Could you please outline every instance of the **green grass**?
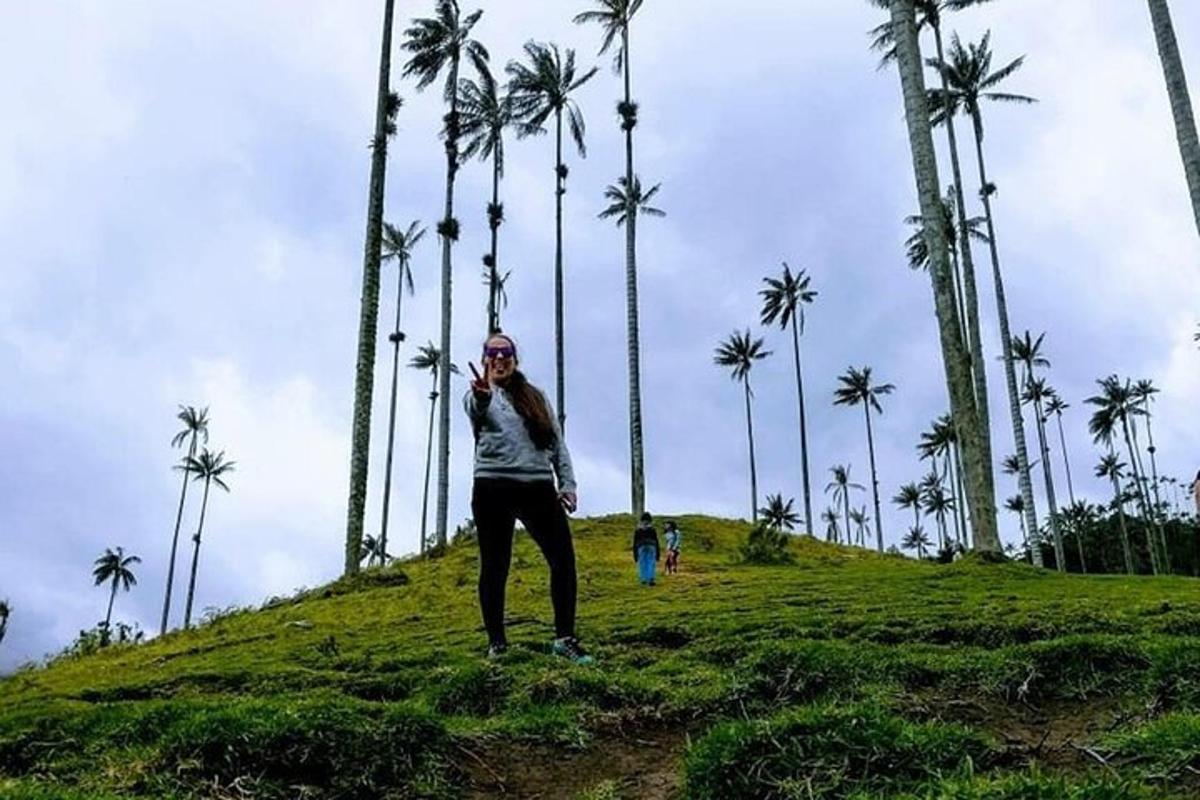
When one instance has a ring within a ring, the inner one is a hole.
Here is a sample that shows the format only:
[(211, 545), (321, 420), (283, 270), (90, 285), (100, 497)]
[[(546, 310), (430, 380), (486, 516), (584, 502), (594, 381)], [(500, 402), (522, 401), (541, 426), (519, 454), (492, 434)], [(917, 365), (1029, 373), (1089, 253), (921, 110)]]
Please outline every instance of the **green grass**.
[[(1059, 575), (1018, 565), (965, 560), (945, 567), (798, 539), (789, 543), (793, 563), (761, 565), (741, 561), (749, 525), (701, 517), (679, 518), (686, 537), (682, 574), (639, 587), (629, 547), (632, 519), (616, 516), (576, 521), (581, 636), (600, 658), (597, 666), (576, 668), (548, 654), (552, 628), (545, 565), (527, 537), (519, 536), (509, 587), (510, 652), (500, 663), (485, 663), (475, 590), (478, 563), (473, 544), (450, 548), (441, 559), (406, 563), (220, 617), (200, 628), (20, 672), (0, 682), (0, 797), (222, 797), (244, 789), (260, 797), (459, 797), (484, 764), (494, 771), (519, 755), (523, 770), (552, 755), (580, 766), (570, 796), (641, 797), (618, 762), (588, 757), (653, 730), (678, 733), (656, 758), (669, 758), (683, 797), (1101, 799), (1193, 796), (1200, 739), (1200, 593), (1193, 579)], [(1038, 749), (1039, 719), (1078, 727)], [(1107, 768), (1080, 747), (1108, 759)]]

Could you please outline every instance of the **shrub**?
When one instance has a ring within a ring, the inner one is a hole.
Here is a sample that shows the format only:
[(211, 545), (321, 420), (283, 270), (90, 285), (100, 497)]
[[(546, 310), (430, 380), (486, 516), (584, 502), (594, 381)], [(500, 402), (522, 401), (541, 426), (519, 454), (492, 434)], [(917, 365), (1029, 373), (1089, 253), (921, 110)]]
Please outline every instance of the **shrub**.
[(796, 559), (789, 549), (789, 536), (780, 530), (759, 522), (749, 533), (747, 539), (739, 551), (742, 562), (746, 564), (773, 565), (793, 563)]

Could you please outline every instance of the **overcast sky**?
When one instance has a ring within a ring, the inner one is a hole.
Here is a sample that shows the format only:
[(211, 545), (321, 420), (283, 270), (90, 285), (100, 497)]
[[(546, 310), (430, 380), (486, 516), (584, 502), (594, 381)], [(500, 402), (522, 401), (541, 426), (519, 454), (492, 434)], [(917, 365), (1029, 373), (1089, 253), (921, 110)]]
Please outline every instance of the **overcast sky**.
[[(248, 603), (334, 578), (342, 566), (351, 407), (381, 2), (43, 2), (12, 0), (0, 6), (0, 106), (7, 110), (0, 133), (0, 593), (14, 608), (0, 670), (60, 648), (103, 615), (107, 591), (91, 586), (91, 562), (109, 546), (141, 556), (136, 589), (118, 597), (115, 616), (156, 632), (179, 486), (171, 440), (177, 403), (211, 407), (211, 446), (237, 461), (230, 492), (212, 496), (201, 557), (197, 609)], [(757, 327), (760, 282), (784, 261), (807, 270), (819, 292), (804, 339), (815, 513), (824, 508), (829, 466), (849, 462), (855, 481), (870, 484), (862, 412), (830, 405), (837, 376), (853, 363), (898, 386), (875, 429), (887, 543), (900, 539), (909, 517), (886, 502), (900, 484), (922, 475), (913, 445), (946, 402), (928, 278), (907, 269), (902, 246), (916, 197), (896, 72), (878, 71), (865, 34), (882, 16), (865, 2), (755, 0), (737, 7), (715, 0), (648, 0), (636, 22), (633, 59), (638, 173), (661, 189), (665, 220), (645, 220), (639, 235), (648, 506), (655, 512), (748, 516), (747, 455), (741, 389), (711, 362), (714, 345), (736, 328), (753, 327), (778, 352), (753, 370), (761, 490), (800, 498), (797, 421), (788, 340)], [(1082, 401), (1105, 374), (1152, 378), (1162, 390), (1155, 417), (1161, 471), (1189, 479), (1200, 465), (1200, 354), (1191, 340), (1200, 316), (1200, 253), (1147, 10), (1142, 3), (1003, 0), (951, 21), (970, 40), (991, 27), (998, 64), (1029, 55), (1009, 89), (1041, 98), (1035, 107), (988, 107), (986, 144), (1014, 331), (1048, 331), (1049, 380), (1072, 406), (1065, 418), (1078, 495), (1102, 499)], [(565, 202), (569, 438), (584, 516), (628, 509), (623, 234), (597, 218), (604, 188), (623, 171), (623, 141), (614, 116), (620, 83), (605, 68), (577, 96), (588, 120), (588, 159), (574, 157)], [(523, 366), (534, 382), (553, 389), (553, 141), (543, 138), (510, 143), (500, 264), (513, 272), (504, 324), (522, 343)], [(444, 177), (438, 92), (419, 94), (396, 74), (404, 105), (388, 168), (387, 220), (429, 224), (440, 215)], [(475, 358), (485, 320), (480, 271), (491, 170), (474, 162), (460, 172), (456, 210), (464, 231), (455, 252), (454, 359)], [(477, 32), (499, 70), (528, 38), (557, 41), (593, 64), (599, 32), (570, 24), (586, 0), (488, 3)], [(401, 377), (392, 550), (416, 549), (430, 378), (407, 368)], [(394, 272), (385, 268), (366, 530), (379, 528)], [(438, 248), (432, 229), (414, 261), (416, 295), (405, 304), (406, 361), (417, 344), (438, 337)], [(980, 272), (996, 458), (1012, 451), (990, 275)], [(466, 385), (455, 379), (451, 523), (469, 517), (470, 435), (456, 401)], [(1173, 4), (1185, 65), (1200, 71), (1200, 7)], [(398, 32), (433, 3), (397, 1)], [(1005, 539), (1018, 539), (1016, 518), (1000, 512)], [(997, 474), (997, 500), (1015, 492), (1007, 477)], [(200, 509), (191, 503), (184, 522), (184, 545)]]

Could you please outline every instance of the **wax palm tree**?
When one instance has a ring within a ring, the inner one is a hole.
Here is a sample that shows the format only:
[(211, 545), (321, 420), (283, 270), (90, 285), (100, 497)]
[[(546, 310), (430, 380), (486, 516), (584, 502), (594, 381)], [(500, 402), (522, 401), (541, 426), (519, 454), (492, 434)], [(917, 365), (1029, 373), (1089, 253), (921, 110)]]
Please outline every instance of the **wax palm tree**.
[(914, 514), (914, 526), (911, 530), (920, 530), (921, 491), (917, 484), (913, 483), (909, 483), (901, 486), (897, 494), (893, 497), (892, 502), (902, 509), (912, 509)]
[(395, 262), (397, 266), (397, 299), (394, 331), (388, 337), (393, 346), (393, 359), (389, 411), (388, 434), (382, 509), (382, 519), (379, 543), (381, 550), (386, 550), (388, 533), (398, 385), (399, 351), (405, 336), (401, 329), (402, 300), (405, 286), (412, 295), (413, 289), (411, 262), (413, 250), (423, 237), (426, 231), (414, 220), (405, 231), (385, 222), (382, 240), (382, 260)]
[(946, 514), (954, 512), (955, 504), (953, 496), (947, 493), (937, 473), (931, 473), (922, 484), (922, 495), (923, 509), (926, 514), (934, 516), (938, 527), (939, 539), (942, 549), (947, 549), (949, 545), (948, 528), (946, 520)]
[(630, 209), (636, 209), (639, 214), (661, 218), (666, 216), (665, 212), (650, 204), (654, 197), (660, 190), (662, 184), (657, 184), (644, 192), (639, 176), (635, 176), (632, 192), (627, 189), (627, 184), (624, 177), (618, 178), (617, 184), (607, 186), (604, 193), (605, 198), (610, 204), (597, 216), (601, 219), (614, 219), (619, 228), (628, 225)]
[(1043, 407), (1053, 393), (1043, 378), (1030, 377), (1025, 383), (1025, 388), (1021, 401), (1033, 407), (1039, 444), (1040, 457), (1042, 464), (1049, 519), (1054, 547), (1057, 568), (1061, 573), (1066, 569), (1062, 535), (1058, 518), (1058, 511), (1047, 435), (1045, 429), (1046, 416)]
[(826, 493), (832, 493), (833, 503), (842, 503), (846, 530), (846, 543), (850, 544), (850, 491), (854, 489), (865, 491), (865, 487), (850, 480), (851, 465), (836, 465), (830, 469), (834, 479), (825, 488)]
[(1095, 476), (1103, 478), (1108, 478), (1111, 483), (1113, 491), (1113, 500), (1111, 505), (1118, 516), (1119, 525), (1124, 561), (1127, 574), (1134, 574), (1135, 570), (1127, 528), (1124, 510), (1124, 494), (1121, 488), (1121, 480), (1124, 476), (1124, 465), (1119, 459), (1115, 451), (1110, 448), (1109, 452), (1103, 457), (1095, 469)]
[(556, 140), (556, 192), (555, 311), (556, 350), (556, 400), (560, 427), (565, 427), (565, 348), (564, 327), (562, 202), (569, 170), (563, 160), (563, 124), (565, 115), (572, 139), (581, 158), (586, 156), (584, 117), (572, 95), (597, 73), (597, 67), (578, 74), (574, 50), (568, 48), (563, 56), (557, 45), (530, 41), (523, 46), (528, 64), (511, 61), (506, 69), (510, 77), (509, 86), (515, 117), (524, 123), (524, 136), (535, 130), (544, 130), (544, 126), (553, 116)]
[(892, 383), (876, 385), (872, 383), (871, 367), (865, 367), (860, 370), (850, 367), (845, 375), (838, 376), (842, 386), (835, 391), (834, 405), (856, 406), (861, 404), (864, 409), (871, 467), (877, 542), (878, 552), (883, 553), (883, 540), (877, 471), (876, 467), (871, 420), (871, 409), (874, 408), (877, 413), (882, 414), (883, 410), (878, 398), (889, 394), (896, 388)]
[[(1013, 386), (1016, 380), (1016, 365), (1020, 364), (1022, 368), (1022, 375), (1020, 383), (1022, 390), (1035, 375), (1038, 368), (1048, 367), (1050, 363), (1042, 354), (1042, 347), (1045, 337), (1045, 333), (1040, 334), (1035, 340), (1027, 329), (1022, 335), (1010, 338), (1005, 358), (1006, 365), (1011, 364), (1013, 368)], [(1029, 461), (1028, 450), (1022, 458), (1021, 450), (1024, 445), (1024, 429), (1022, 416), (1021, 430), (1016, 457), (1021, 470), (1017, 472), (1018, 486), (1026, 506), (1026, 520), (1029, 533), (1036, 540), (1039, 536), (1039, 530), (1036, 525), (1036, 513), (1031, 510), (1032, 492), (1027, 496), (1022, 481), (1027, 475), (1031, 480), (1033, 462)], [(1042, 566), (1040, 542), (1034, 541), (1031, 550), (1035, 566)], [(1057, 522), (1052, 516), (1050, 520), (1052, 535)], [(1039, 462), (1043, 458), (1039, 455)], [(1043, 469), (1047, 468), (1043, 462)]]
[(204, 491), (198, 528), (192, 538), (194, 546), (184, 620), (184, 629), (190, 627), (201, 539), (203, 531), (210, 488), (213, 483), (228, 493), (229, 487), (223, 477), (234, 470), (236, 462), (225, 460), (224, 451), (214, 454), (205, 447), (198, 457), (188, 458), (184, 469), (191, 475), (193, 480), (204, 482)]
[[(482, 15), (482, 10), (462, 16), (457, 0), (436, 0), (436, 17), (417, 19), (405, 33), (406, 39), (401, 47), (413, 55), (404, 66), (403, 75), (417, 79), (417, 90), (424, 90), (446, 72), (443, 95), (449, 107), (443, 131), (447, 164), (444, 216), (436, 228), (442, 244), (441, 275), (441, 335), (439, 351), (443, 360), (440, 372), (440, 395), (449, 396), (452, 314), (452, 250), (459, 233), (459, 223), (453, 214), (455, 178), (460, 165), (459, 142), (461, 127), (458, 102), (461, 59), (465, 55), (480, 73), (485, 68), (489, 53), (483, 45), (471, 38), (471, 31)], [(440, 409), (436, 533), (439, 544), (446, 544), (447, 538), (449, 486), (450, 414), (449, 403), (443, 403)]]
[(127, 593), (131, 587), (137, 583), (136, 578), (130, 567), (134, 564), (140, 563), (141, 559), (136, 556), (125, 556), (123, 548), (117, 547), (115, 551), (107, 547), (105, 553), (95, 561), (93, 575), (96, 587), (105, 582), (111, 582), (111, 590), (105, 619), (103, 624), (104, 640), (107, 641), (114, 601), (118, 588), (122, 586)]
[(482, 284), (488, 288), (491, 295), (494, 289), (493, 318), (495, 324), (494, 331), (502, 331), (501, 320), (501, 311), (507, 307), (508, 299), (506, 288), (508, 280), (513, 272), (509, 270), (501, 274), (497, 272), (493, 275), (492, 269), (485, 265), (483, 270), (482, 279)]
[(1101, 389), (1101, 393), (1084, 401), (1097, 408), (1089, 422), (1089, 430), (1093, 435), (1094, 441), (1111, 446), (1118, 430), (1123, 434), (1130, 460), (1129, 464), (1140, 510), (1146, 525), (1152, 571), (1156, 575), (1163, 571), (1170, 571), (1170, 566), (1166, 559), (1165, 537), (1156, 525), (1156, 519), (1151, 512), (1136, 448), (1131, 433), (1131, 418), (1143, 414), (1140, 406), (1135, 400), (1132, 386), (1128, 380), (1122, 381), (1115, 374), (1097, 381)]
[[(515, 120), (511, 96), (500, 92), (497, 83), (486, 64), (481, 64), (477, 82), (466, 78), (460, 81), (459, 97), (460, 111), (460, 132), (464, 139), (462, 158), (478, 157), (481, 161), (492, 160), (492, 197), (486, 209), (490, 234), (490, 251), (483, 259), (488, 285), (488, 332), (493, 333), (499, 330), (497, 303), (499, 277), (498, 266), (498, 231), (504, 220), (504, 208), (499, 196), (500, 182), (503, 176), (505, 159), (504, 134), (510, 128), (516, 127), (520, 133), (521, 125)], [(528, 132), (541, 132), (540, 128)]]
[(826, 525), (826, 542), (838, 542), (840, 538), (839, 521), (838, 512), (831, 507), (827, 507), (821, 514), (821, 519)]
[(916, 550), (918, 559), (924, 560), (926, 548), (930, 547), (931, 543), (925, 533), (918, 525), (909, 529), (901, 543), (901, 547), (906, 550)]
[(1158, 50), (1163, 67), (1177, 135), (1192, 203), (1194, 216), (1198, 231), (1200, 231), (1200, 144), (1188, 89), (1186, 77), (1176, 38), (1167, 0), (1148, 0), (1151, 17)]
[(950, 491), (956, 502), (957, 512), (954, 517), (956, 540), (965, 544), (968, 531), (963, 499), (962, 473), (957, 434), (951, 418), (948, 414), (940, 417), (933, 422), (929, 431), (921, 432), (921, 440), (917, 447), (920, 460), (930, 460), (937, 467), (937, 457), (944, 459), (940, 471), (943, 477), (949, 479)]
[(0, 600), (0, 642), (1, 644), (5, 636), (9, 619), (11, 612), (11, 606), (7, 600)]
[[(640, 380), (640, 344), (636, 248), (637, 214), (636, 192), (628, 192), (625, 234), (627, 340), (631, 475), (631, 512), (637, 517), (645, 510), (645, 487)], [(604, 54), (615, 46), (614, 67), (623, 76), (624, 96), (617, 108), (625, 141), (625, 157), (624, 187), (636, 187), (638, 183), (634, 165), (633, 131), (637, 124), (638, 105), (632, 100), (631, 57), (630, 43), (632, 20), (642, 5), (643, 0), (594, 0), (594, 7), (577, 15), (573, 20), (578, 24), (598, 24), (604, 31), (599, 53)]]
[[(428, 545), (427, 532), (427, 525), (429, 490), (432, 456), (432, 448), (435, 412), (439, 395), (439, 380), (442, 363), (441, 351), (430, 341), (427, 345), (420, 347), (409, 363), (410, 368), (430, 371), (432, 378), (431, 390), (429, 395), (430, 409), (428, 428), (426, 460), (424, 475), (421, 532), (420, 536), (419, 553), (424, 554)], [(457, 373), (458, 369), (454, 364), (450, 364), (451, 371)]]
[(382, 539), (369, 535), (364, 536), (362, 559), (366, 561), (368, 567), (377, 564), (381, 566), (385, 565), (393, 557), (384, 550), (382, 543)]
[[(1150, 379), (1138, 380), (1133, 386), (1132, 391), (1133, 400), (1140, 406), (1141, 412), (1140, 416), (1145, 418), (1148, 441), (1147, 451), (1150, 455), (1151, 469), (1151, 484), (1154, 494), (1156, 513), (1160, 513), (1163, 505), (1160, 494), (1156, 455), (1157, 449), (1154, 443), (1152, 428), (1152, 415), (1150, 406), (1154, 399), (1154, 395), (1158, 394), (1160, 390), (1156, 388)], [(1131, 423), (1135, 444), (1137, 440), (1137, 426), (1136, 419)], [(1143, 468), (1143, 478), (1145, 477)]]
[(1062, 420), (1062, 413), (1071, 406), (1062, 400), (1052, 389), (1045, 407), (1047, 418), (1052, 414), (1056, 417), (1058, 429), (1060, 436), (1060, 445), (1063, 458), (1068, 488), (1068, 495), (1071, 506), (1076, 503), (1073, 487), (1069, 456), (1067, 450)]
[(381, 51), (376, 102), (375, 132), (372, 141), (372, 163), (370, 177), (356, 364), (350, 474), (344, 568), (345, 574), (352, 574), (358, 570), (367, 492), (371, 419), (380, 283), (380, 266), (388, 140), (395, 132), (395, 117), (400, 107), (400, 97), (390, 90), (390, 80), (394, 0), (385, 0)]
[[(207, 408), (197, 411), (193, 406), (180, 406), (176, 416), (184, 427), (172, 438), (171, 447), (179, 447), (187, 442), (187, 454), (183, 459), (184, 463), (196, 454), (196, 448), (200, 438), (207, 444), (209, 419)], [(160, 636), (166, 632), (173, 590), (173, 583), (178, 541), (188, 484), (188, 477), (185, 471), (183, 478), (180, 498), (168, 565), (167, 580), (160, 626)]]
[(794, 498), (788, 498), (786, 503), (781, 494), (767, 495), (767, 505), (758, 511), (764, 522), (770, 527), (777, 530), (793, 530), (800, 520), (800, 516), (793, 511)]
[(861, 547), (866, 547), (866, 526), (871, 522), (865, 506), (850, 511), (850, 520), (855, 523), (855, 530), (856, 544)]
[(735, 331), (723, 342), (715, 350), (714, 364), (731, 368), (731, 378), (736, 381), (741, 381), (744, 387), (750, 464), (752, 522), (757, 522), (757, 481), (751, 408), (752, 392), (749, 379), (751, 370), (755, 362), (765, 358), (772, 353), (764, 349), (763, 338), (753, 339), (748, 329), (743, 333)]
[(987, 426), (975, 394), (970, 355), (963, 345), (951, 278), (951, 268), (945, 232), (937, 222), (941, 217), (940, 183), (930, 125), (929, 104), (926, 94), (913, 0), (890, 0), (891, 27), (895, 40), (896, 57), (903, 93), (908, 133), (926, 238), (932, 258), (930, 273), (940, 340), (952, 413), (961, 441), (968, 497), (974, 523), (976, 548), (988, 552), (1000, 553)]
[(1024, 501), (1020, 494), (1018, 494), (1005, 499), (1005, 509), (1018, 515), (1022, 537), (1022, 542), (1027, 550), (1030, 545), (1024, 519)]
[(813, 302), (819, 293), (810, 287), (811, 280), (802, 268), (794, 276), (788, 264), (784, 261), (782, 274), (779, 278), (766, 277), (762, 280), (766, 285), (759, 293), (763, 300), (760, 318), (763, 325), (779, 324), (783, 330), (791, 328), (798, 399), (801, 460), (804, 497), (806, 531), (813, 532), (806, 419), (799, 341), (805, 326), (805, 315), (804, 306)]

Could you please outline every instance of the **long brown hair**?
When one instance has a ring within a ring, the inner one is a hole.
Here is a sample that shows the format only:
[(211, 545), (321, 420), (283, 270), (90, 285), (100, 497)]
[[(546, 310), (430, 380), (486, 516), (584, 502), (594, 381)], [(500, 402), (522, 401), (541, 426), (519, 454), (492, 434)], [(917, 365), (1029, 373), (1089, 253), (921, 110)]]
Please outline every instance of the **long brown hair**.
[[(544, 450), (553, 447), (557, 440), (557, 436), (550, 412), (542, 392), (532, 385), (520, 370), (516, 368), (502, 386), (514, 408), (522, 419), (530, 438), (537, 449)], [(509, 342), (514, 352), (514, 361), (518, 363), (516, 341), (506, 334), (496, 332), (489, 339), (502, 338)]]

